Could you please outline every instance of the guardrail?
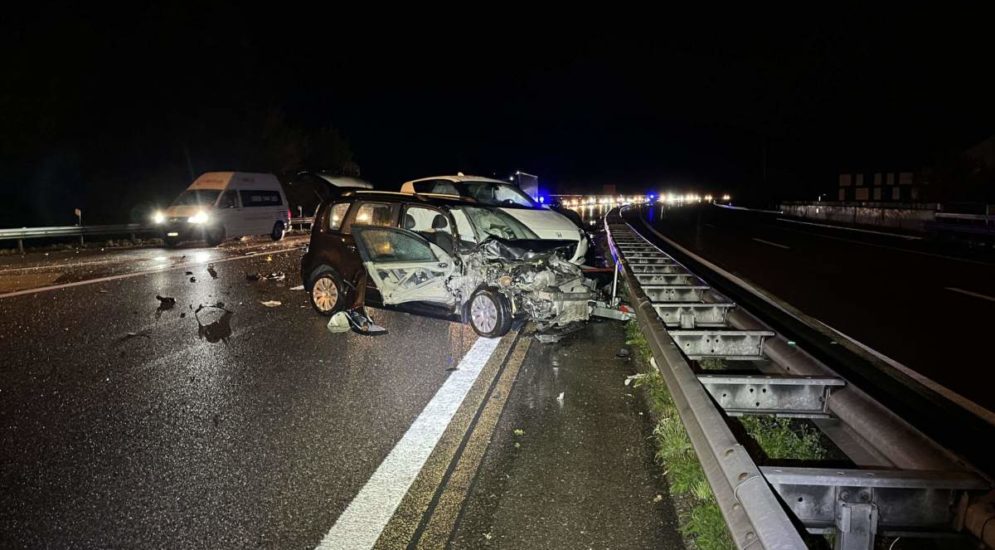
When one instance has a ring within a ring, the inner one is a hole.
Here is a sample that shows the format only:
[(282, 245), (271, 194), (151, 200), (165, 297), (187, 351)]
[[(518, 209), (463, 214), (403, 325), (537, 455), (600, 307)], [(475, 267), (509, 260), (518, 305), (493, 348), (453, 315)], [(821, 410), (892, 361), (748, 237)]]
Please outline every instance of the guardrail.
[[(133, 241), (136, 235), (161, 232), (161, 228), (148, 224), (119, 224), (117, 225), (86, 225), (39, 227), (28, 227), (0, 229), (0, 241), (17, 240), (20, 253), (24, 253), (24, 241), (30, 239), (51, 238), (78, 237), (82, 245), (86, 236), (129, 235)], [(314, 217), (296, 217), (290, 219), (290, 231), (296, 225), (299, 231), (304, 231), (306, 225), (309, 231)]]
[[(613, 212), (604, 219), (611, 249), (636, 306), (638, 319), (652, 350), (656, 364), (671, 393), (737, 548), (805, 548), (798, 526), (812, 534), (833, 534), (836, 549), (873, 549), (877, 535), (948, 537), (967, 530), (991, 545), (995, 529), (984, 530), (995, 514), (985, 503), (993, 498), (991, 481), (814, 356), (736, 304)], [(808, 419), (850, 460), (852, 467), (759, 466), (735, 437), (726, 420), (727, 416), (760, 415)], [(697, 367), (697, 360), (720, 357), (738, 368), (725, 372)], [(694, 264), (743, 286), (747, 284), (695, 255)], [(646, 230), (688, 259), (694, 255), (647, 226)]]

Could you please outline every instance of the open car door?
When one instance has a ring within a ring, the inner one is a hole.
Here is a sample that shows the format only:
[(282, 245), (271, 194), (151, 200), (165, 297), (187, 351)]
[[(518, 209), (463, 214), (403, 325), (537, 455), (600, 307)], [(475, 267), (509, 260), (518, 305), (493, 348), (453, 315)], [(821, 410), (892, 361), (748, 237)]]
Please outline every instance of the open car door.
[(445, 285), (454, 268), (452, 259), (440, 248), (414, 232), (395, 228), (353, 224), (351, 230), (357, 247), (369, 276), (380, 291), (384, 304), (396, 304), (419, 301), (450, 305), (454, 303), (454, 297)]

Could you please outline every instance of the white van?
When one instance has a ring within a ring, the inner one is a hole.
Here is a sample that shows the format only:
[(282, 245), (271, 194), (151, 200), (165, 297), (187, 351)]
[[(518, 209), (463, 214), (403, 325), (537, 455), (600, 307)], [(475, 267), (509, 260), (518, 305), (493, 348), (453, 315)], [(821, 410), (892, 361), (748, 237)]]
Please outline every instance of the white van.
[(570, 262), (579, 265), (583, 264), (589, 245), (586, 233), (566, 217), (539, 204), (517, 187), (505, 181), (483, 177), (460, 175), (453, 176), (439, 176), (408, 181), (401, 186), (401, 193), (453, 195), (471, 198), (482, 204), (496, 206), (523, 224), (542, 239), (578, 241)]
[(222, 172), (208, 172), (198, 177), (167, 209), (155, 213), (153, 221), (162, 228), (162, 235), (167, 246), (174, 246), (184, 240), (204, 240), (212, 247), (227, 239), (250, 235), (268, 235), (274, 240), (282, 239), (290, 221), (291, 216), (283, 190), (276, 176), (266, 173)]

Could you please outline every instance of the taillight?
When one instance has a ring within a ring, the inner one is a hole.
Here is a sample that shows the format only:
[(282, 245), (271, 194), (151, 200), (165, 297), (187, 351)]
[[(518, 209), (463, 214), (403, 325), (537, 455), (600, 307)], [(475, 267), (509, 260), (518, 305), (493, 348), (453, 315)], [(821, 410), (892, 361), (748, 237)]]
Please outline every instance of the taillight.
[(292, 219), (292, 214), (290, 209), (288, 207), (288, 212), (287, 210), (288, 216), (288, 221)]

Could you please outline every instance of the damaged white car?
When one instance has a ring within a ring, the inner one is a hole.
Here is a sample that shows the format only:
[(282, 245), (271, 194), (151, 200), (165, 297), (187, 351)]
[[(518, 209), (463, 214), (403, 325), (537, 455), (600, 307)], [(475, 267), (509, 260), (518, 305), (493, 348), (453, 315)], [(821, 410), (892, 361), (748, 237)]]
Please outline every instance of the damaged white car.
[(531, 320), (541, 333), (564, 331), (585, 321), (591, 316), (596, 290), (594, 281), (585, 277), (580, 268), (566, 260), (574, 255), (575, 241), (541, 239), (517, 220), (498, 209), (459, 199), (428, 198), (417, 195), (356, 191), (321, 205), (313, 228), (310, 246), (302, 262), (302, 276), (312, 304), (318, 312), (328, 316), (342, 310), (361, 314), (364, 305), (395, 309), (469, 323), (480, 336), (497, 337), (509, 332), (515, 320)]

